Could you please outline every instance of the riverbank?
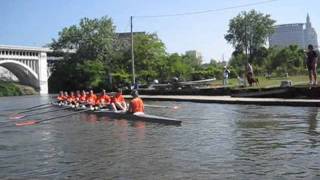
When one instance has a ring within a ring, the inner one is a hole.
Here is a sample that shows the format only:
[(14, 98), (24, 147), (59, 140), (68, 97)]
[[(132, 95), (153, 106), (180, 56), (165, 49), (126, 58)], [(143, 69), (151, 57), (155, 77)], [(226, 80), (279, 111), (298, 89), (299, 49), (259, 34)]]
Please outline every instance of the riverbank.
[[(183, 87), (179, 88), (167, 88), (160, 86), (160, 88), (150, 89), (139, 89), (139, 93), (143, 95), (195, 95), (218, 96), (226, 96), (226, 95), (234, 97), (248, 97), (271, 98), (286, 98), (290, 99), (294, 98), (305, 99), (316, 99), (320, 98), (320, 86), (311, 87), (311, 89), (307, 83), (308, 81), (308, 76), (300, 75), (302, 76), (280, 77), (268, 78), (262, 77), (258, 77), (259, 81), (259, 84), (252, 87), (243, 87), (243, 85), (239, 85), (236, 79), (230, 79), (228, 86), (223, 86), (220, 80), (215, 81), (205, 87), (199, 87), (195, 84), (194, 86)], [(281, 83), (289, 83), (288, 86), (290, 87), (281, 87)], [(129, 91), (125, 93), (130, 93)]]
[[(161, 90), (139, 89), (139, 93), (142, 95), (183, 95), (204, 96), (230, 96), (234, 97), (261, 98), (283, 98), (290, 99), (294, 98), (303, 99), (320, 99), (320, 86), (310, 88), (309, 86), (301, 85), (298, 86), (286, 87), (259, 88), (258, 87), (250, 88), (244, 88), (222, 87), (211, 88), (188, 89)], [(125, 92), (128, 94), (131, 92)]]
[(32, 87), (18, 84), (16, 83), (10, 82), (6, 82), (0, 81), (0, 97), (3, 96), (14, 96), (29, 95), (33, 95), (38, 94)]
[[(222, 96), (197, 96), (179, 95), (181, 96), (173, 95), (141, 95), (140, 97), (145, 100), (160, 101), (182, 101), (189, 102), (206, 103), (227, 104), (233, 104), (254, 105), (275, 106), (290, 106), (311, 107), (320, 107), (320, 100), (302, 99), (293, 99), (271, 98), (244, 98), (240, 97)], [(130, 98), (130, 96), (126, 96), (126, 98)]]

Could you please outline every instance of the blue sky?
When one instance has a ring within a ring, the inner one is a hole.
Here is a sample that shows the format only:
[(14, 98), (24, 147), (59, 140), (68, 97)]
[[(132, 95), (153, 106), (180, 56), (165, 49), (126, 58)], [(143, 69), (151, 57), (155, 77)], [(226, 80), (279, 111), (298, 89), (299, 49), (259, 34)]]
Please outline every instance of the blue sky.
[[(264, 1), (264, 0), (190, 0), (101, 0), (2, 0), (0, 8), (1, 27), (0, 30), (0, 44), (35, 46), (42, 46), (51, 42), (53, 38), (57, 38), (59, 32), (64, 27), (78, 23), (81, 18), (85, 17), (94, 18), (98, 18), (106, 15), (112, 18), (119, 32), (130, 31), (130, 26), (129, 19), (131, 15), (136, 16), (170, 14), (216, 9)], [(134, 31), (156, 32), (166, 45), (168, 52), (175, 52), (182, 53), (188, 50), (197, 50), (201, 52), (207, 62), (212, 58), (220, 60), (224, 57), (226, 61), (232, 52), (232, 48), (224, 39), (228, 26), (229, 20), (235, 16), (240, 12), (246, 10), (255, 9), (261, 12), (270, 14), (272, 18), (276, 20), (277, 24), (305, 22), (306, 14), (309, 13), (311, 18), (312, 23), (318, 33), (320, 29), (320, 0), (279, 0), (268, 3), (259, 5), (203, 14), (188, 16), (167, 17), (159, 18), (134, 18)]]

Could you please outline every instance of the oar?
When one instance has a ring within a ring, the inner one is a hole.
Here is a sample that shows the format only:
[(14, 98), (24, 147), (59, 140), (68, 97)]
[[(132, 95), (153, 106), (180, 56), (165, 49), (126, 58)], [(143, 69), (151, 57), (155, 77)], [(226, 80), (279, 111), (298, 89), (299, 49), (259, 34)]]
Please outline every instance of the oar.
[(156, 105), (152, 105), (146, 104), (143, 106), (153, 108), (164, 108), (173, 109), (177, 109), (180, 107), (176, 106), (168, 106)]
[(61, 108), (48, 111), (38, 113), (34, 113), (23, 115), (17, 115), (13, 117), (10, 117), (10, 119), (19, 119), (35, 115), (46, 114), (47, 113), (54, 112), (62, 110), (72, 108), (70, 107), (63, 107), (65, 108)]
[(42, 104), (31, 107), (24, 109), (27, 110), (34, 109), (35, 108), (44, 106), (52, 104), (50, 103), (44, 103), (46, 104)]
[(90, 109), (84, 109), (86, 110), (82, 110), (71, 113), (64, 115), (53, 117), (40, 120), (31, 120), (18, 123), (15, 123), (16, 126), (26, 126), (30, 125), (39, 124), (39, 123), (55, 119), (60, 118), (61, 118), (74, 115), (75, 114), (81, 113), (86, 111), (90, 111)]
[(51, 103), (44, 103), (46, 104), (42, 104), (30, 107), (26, 108), (22, 108), (21, 110), (21, 108), (17, 109), (16, 108), (8, 109), (4, 109), (1, 111), (10, 111), (25, 110), (30, 110), (38, 107), (45, 106)]
[[(15, 115), (22, 114), (23, 113), (30, 112), (38, 110), (47, 109), (45, 108), (49, 108), (52, 106), (47, 106), (49, 107), (41, 107), (35, 108), (28, 110), (23, 111), (15, 113), (13, 114)], [(52, 104), (47, 104), (50, 105)]]
[[(9, 111), (9, 112), (4, 113), (0, 113), (0, 116), (9, 116), (13, 114), (17, 114), (22, 113), (26, 111), (28, 112), (28, 111), (33, 109), (36, 108), (48, 105), (50, 105), (50, 103), (46, 103), (44, 104), (43, 104), (27, 108), (20, 108), (18, 109), (14, 108), (10, 109), (6, 109), (2, 110), (2, 112)], [(20, 110), (24, 110), (22, 111), (23, 112), (15, 113), (11, 111), (17, 111)]]

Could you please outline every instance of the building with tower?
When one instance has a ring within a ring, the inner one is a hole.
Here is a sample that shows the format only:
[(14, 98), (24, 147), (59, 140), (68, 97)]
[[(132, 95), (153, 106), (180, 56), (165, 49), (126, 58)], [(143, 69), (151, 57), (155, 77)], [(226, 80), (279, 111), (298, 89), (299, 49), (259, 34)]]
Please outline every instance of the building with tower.
[(306, 20), (306, 23), (304, 23), (284, 24), (275, 26), (275, 31), (269, 38), (269, 46), (271, 47), (275, 46), (282, 47), (286, 47), (290, 45), (297, 45), (301, 48), (306, 49), (309, 44), (311, 44), (316, 48), (318, 48), (318, 43), (317, 34), (315, 30), (312, 26), (309, 15), (308, 13)]

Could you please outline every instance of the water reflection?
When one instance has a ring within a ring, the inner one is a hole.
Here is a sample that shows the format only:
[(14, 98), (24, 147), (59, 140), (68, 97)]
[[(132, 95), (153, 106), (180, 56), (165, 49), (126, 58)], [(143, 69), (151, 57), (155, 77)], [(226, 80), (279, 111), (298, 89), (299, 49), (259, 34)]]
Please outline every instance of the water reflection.
[(315, 148), (319, 146), (319, 137), (320, 133), (318, 127), (318, 121), (320, 118), (320, 113), (318, 108), (311, 108), (306, 112), (306, 116), (308, 121), (309, 126), (307, 134), (309, 135), (310, 148)]
[(88, 114), (87, 119), (86, 117), (86, 121), (90, 123), (94, 123), (94, 124), (98, 122), (98, 117), (94, 114)]
[(135, 127), (136, 134), (135, 134), (138, 140), (140, 141), (145, 139), (145, 130), (146, 126), (145, 122), (139, 121), (135, 121), (133, 124), (134, 129)]
[(317, 125), (318, 121), (320, 118), (320, 113), (318, 108), (309, 108), (307, 112), (306, 113), (306, 117), (308, 118), (309, 128), (309, 133), (311, 134), (315, 133), (315, 134), (319, 133), (317, 131)]
[(114, 123), (115, 127), (116, 127), (114, 131), (113, 135), (116, 139), (120, 139), (122, 141), (128, 141), (128, 121), (126, 120), (121, 119), (119, 120), (115, 120)]

